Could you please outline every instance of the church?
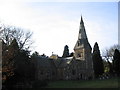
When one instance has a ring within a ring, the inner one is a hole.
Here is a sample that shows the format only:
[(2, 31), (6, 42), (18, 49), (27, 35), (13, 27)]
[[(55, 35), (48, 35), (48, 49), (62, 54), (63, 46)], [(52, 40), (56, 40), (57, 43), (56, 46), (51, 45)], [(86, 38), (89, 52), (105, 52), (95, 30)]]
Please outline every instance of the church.
[(64, 57), (60, 57), (54, 54), (53, 53), (50, 57), (42, 56), (37, 56), (35, 62), (36, 69), (35, 74), (35, 78), (38, 80), (79, 80), (83, 79), (84, 80), (93, 79), (94, 77), (93, 63), (92, 58), (92, 52), (91, 54), (92, 49), (89, 43), (86, 32), (82, 16), (81, 15), (81, 19), (79, 29), (78, 40), (77, 40), (75, 45), (74, 48), (74, 52), (73, 54), (69, 56), (69, 55)]

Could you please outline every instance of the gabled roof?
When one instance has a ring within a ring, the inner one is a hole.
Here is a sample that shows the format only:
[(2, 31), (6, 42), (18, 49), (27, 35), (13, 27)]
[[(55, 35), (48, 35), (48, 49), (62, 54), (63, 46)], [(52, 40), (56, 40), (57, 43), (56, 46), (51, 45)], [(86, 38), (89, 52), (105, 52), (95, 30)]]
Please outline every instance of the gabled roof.
[(55, 64), (56, 67), (59, 68), (63, 68), (70, 64), (71, 60), (72, 62), (72, 58), (70, 59), (71, 58), (68, 59), (64, 58), (60, 58), (56, 60), (53, 60)]
[(53, 60), (50, 59), (45, 57), (38, 56), (37, 58), (36, 56), (37, 63), (39, 67), (45, 67), (50, 68), (54, 67), (53, 63), (54, 65)]
[(71, 58), (73, 57), (65, 58), (52, 59), (40, 56), (37, 56), (36, 58), (36, 62), (39, 68), (41, 67), (46, 68), (56, 68), (54, 67), (59, 68), (63, 68), (70, 64), (73, 59)]

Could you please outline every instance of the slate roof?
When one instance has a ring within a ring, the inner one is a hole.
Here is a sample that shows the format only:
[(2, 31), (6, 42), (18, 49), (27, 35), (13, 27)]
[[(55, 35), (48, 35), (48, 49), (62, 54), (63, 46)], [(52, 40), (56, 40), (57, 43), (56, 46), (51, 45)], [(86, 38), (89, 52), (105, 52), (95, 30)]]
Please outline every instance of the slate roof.
[(72, 60), (71, 56), (70, 58), (64, 58), (52, 59), (40, 56), (39, 56), (37, 57), (36, 58), (38, 67), (41, 67), (46, 68), (44, 67), (49, 68), (56, 68), (54, 67), (59, 68), (63, 68), (67, 66)]
[(80, 48), (83, 47), (90, 47), (88, 48), (92, 49), (88, 41), (86, 32), (84, 24), (82, 17), (81, 15), (81, 19), (79, 31), (78, 39), (75, 45), (74, 49)]
[(74, 49), (75, 49), (82, 47), (86, 47), (84, 48), (90, 47), (88, 48), (92, 49), (87, 39), (78, 39), (76, 44), (75, 45)]
[(46, 57), (38, 56), (37, 58), (36, 56), (37, 63), (39, 67), (45, 67), (50, 68), (54, 67), (54, 65), (53, 60), (50, 59)]
[(60, 58), (56, 59), (58, 60), (53, 60), (57, 68), (63, 68), (67, 66), (72, 60), (73, 59)]

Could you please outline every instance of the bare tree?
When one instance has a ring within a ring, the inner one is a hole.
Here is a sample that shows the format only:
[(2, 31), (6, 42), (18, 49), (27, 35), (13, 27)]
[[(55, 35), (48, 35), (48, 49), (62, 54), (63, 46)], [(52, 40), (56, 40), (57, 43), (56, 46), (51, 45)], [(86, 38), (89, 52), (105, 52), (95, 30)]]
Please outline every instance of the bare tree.
[(116, 49), (120, 50), (120, 45), (116, 44), (110, 47), (111, 48), (105, 49), (102, 53), (102, 57), (107, 61), (112, 61), (115, 49)]
[(23, 29), (12, 26), (8, 26), (2, 25), (0, 27), (0, 37), (7, 45), (11, 45), (10, 44), (14, 38), (16, 39), (21, 50), (22, 49), (25, 48), (23, 49), (28, 49), (33, 42), (31, 39), (31, 37), (33, 33), (29, 31), (24, 30), (23, 32)]
[(114, 73), (113, 72), (113, 58), (115, 50), (116, 49), (120, 50), (120, 45), (114, 45), (109, 48), (104, 50), (102, 54), (103, 59), (108, 63), (109, 71), (110, 74)]

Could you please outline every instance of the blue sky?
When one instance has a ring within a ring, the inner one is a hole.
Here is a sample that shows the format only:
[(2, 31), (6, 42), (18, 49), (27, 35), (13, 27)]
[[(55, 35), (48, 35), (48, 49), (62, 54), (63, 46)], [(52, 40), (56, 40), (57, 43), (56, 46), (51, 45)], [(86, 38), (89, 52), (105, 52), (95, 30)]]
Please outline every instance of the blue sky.
[(31, 30), (33, 33), (33, 37), (32, 37), (35, 42), (32, 47), (31, 50), (35, 51), (35, 50), (42, 54), (44, 53), (49, 56), (53, 53), (58, 55), (61, 56), (63, 52), (64, 46), (67, 45), (69, 46), (70, 52), (72, 52), (78, 37), (80, 19), (81, 15), (83, 16), (83, 20), (85, 24), (86, 31), (88, 38), (89, 42), (93, 48), (95, 42), (98, 42), (101, 51), (113, 45), (118, 43), (118, 3), (116, 2), (26, 2), (22, 1), (24, 2), (13, 2), (7, 3), (3, 2), (0, 6), (0, 10), (3, 14), (0, 14), (0, 18), (2, 22), (20, 27)]

